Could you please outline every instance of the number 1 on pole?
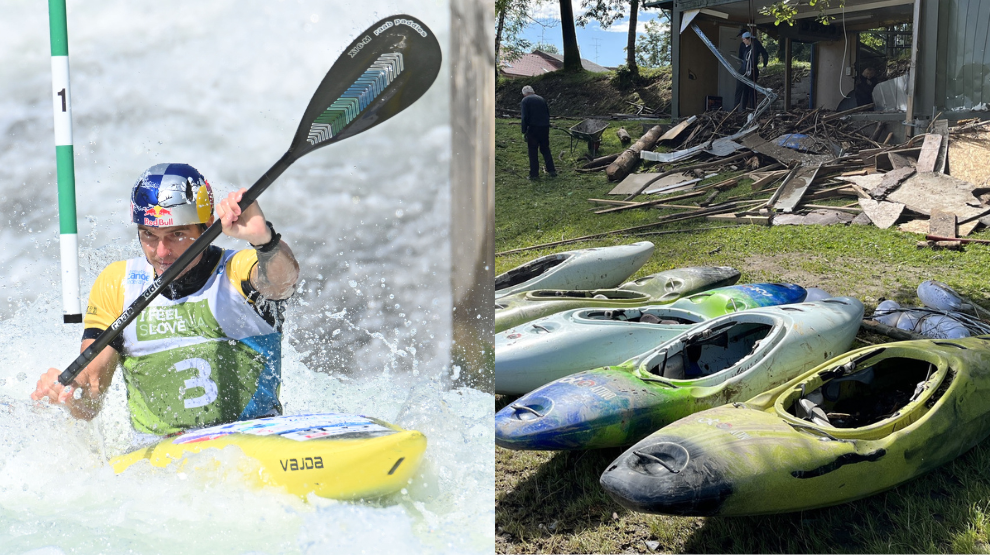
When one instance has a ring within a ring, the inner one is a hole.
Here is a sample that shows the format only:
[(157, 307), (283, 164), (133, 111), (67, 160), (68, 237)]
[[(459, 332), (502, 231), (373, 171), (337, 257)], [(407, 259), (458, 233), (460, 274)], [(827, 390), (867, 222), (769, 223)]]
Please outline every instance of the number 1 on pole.
[(81, 323), (82, 319), (79, 286), (77, 229), (75, 196), (74, 159), (72, 136), (71, 108), (65, 0), (49, 0), (52, 84), (59, 215), (61, 267), (61, 278), (63, 294), (63, 323)]

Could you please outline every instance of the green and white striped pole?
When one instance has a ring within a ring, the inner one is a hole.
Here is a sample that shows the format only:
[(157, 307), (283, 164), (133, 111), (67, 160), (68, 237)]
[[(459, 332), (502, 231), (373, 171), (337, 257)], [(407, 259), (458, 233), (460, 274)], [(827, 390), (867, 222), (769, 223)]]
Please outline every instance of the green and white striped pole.
[(81, 323), (82, 319), (79, 286), (78, 253), (73, 146), (72, 135), (67, 30), (65, 0), (49, 0), (52, 81), (57, 174), (60, 239), (61, 275), (63, 298), (63, 323)]

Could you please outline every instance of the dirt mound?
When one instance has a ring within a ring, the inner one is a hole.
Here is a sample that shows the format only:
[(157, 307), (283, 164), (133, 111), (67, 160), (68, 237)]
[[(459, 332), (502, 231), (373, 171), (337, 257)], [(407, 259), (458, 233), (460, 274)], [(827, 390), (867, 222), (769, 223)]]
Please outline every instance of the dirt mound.
[(631, 81), (614, 72), (600, 74), (588, 73), (570, 74), (558, 71), (532, 78), (500, 79), (496, 85), (496, 113), (518, 114), (522, 86), (531, 85), (537, 93), (547, 100), (552, 116), (559, 117), (584, 118), (591, 116), (609, 116), (613, 114), (637, 114), (638, 108), (630, 104), (646, 105), (642, 115), (669, 114), (671, 95), (671, 70), (667, 69), (644, 71), (644, 75), (634, 82), (622, 87), (623, 82)]

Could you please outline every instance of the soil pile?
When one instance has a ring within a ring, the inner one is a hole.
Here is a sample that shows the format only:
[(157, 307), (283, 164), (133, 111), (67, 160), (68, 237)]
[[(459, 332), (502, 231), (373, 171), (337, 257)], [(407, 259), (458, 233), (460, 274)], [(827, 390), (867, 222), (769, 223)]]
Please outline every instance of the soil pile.
[(518, 114), (522, 86), (531, 85), (537, 93), (546, 100), (554, 117), (586, 118), (593, 116), (610, 116), (614, 114), (636, 115), (640, 109), (632, 104), (645, 106), (642, 112), (643, 116), (669, 115), (671, 95), (671, 79), (670, 68), (648, 71), (633, 83), (622, 86), (625, 80), (614, 72), (599, 74), (584, 73), (575, 75), (557, 71), (533, 78), (501, 79), (496, 83), (496, 114)]

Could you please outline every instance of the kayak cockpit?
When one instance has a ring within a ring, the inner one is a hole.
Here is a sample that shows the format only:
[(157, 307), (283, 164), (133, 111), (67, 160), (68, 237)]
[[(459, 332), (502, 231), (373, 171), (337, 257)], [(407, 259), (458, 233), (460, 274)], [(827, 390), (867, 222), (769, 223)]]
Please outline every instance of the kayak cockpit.
[(580, 300), (621, 301), (628, 301), (645, 302), (649, 301), (649, 297), (645, 294), (634, 291), (629, 291), (618, 289), (602, 289), (598, 290), (539, 290), (527, 292), (525, 296), (527, 300), (531, 301)]
[(641, 379), (655, 381), (678, 380), (695, 380), (724, 373), (739, 367), (743, 360), (755, 353), (763, 341), (772, 334), (776, 326), (763, 322), (743, 322), (731, 320), (720, 325), (709, 327), (689, 336), (665, 349), (655, 351), (639, 365), (636, 373)]
[(778, 399), (776, 406), (777, 413), (789, 422), (820, 427), (838, 438), (859, 439), (876, 439), (906, 427), (922, 418), (945, 392), (951, 383), (954, 373), (945, 361), (936, 355), (924, 356), (924, 351), (914, 350), (899, 355), (895, 347), (874, 353), (865, 360), (853, 360), (815, 374)]
[(561, 264), (574, 255), (572, 253), (563, 253), (545, 256), (529, 262), (496, 277), (495, 282), (495, 292), (528, 282), (534, 278), (544, 274), (553, 268)]
[(702, 316), (688, 311), (664, 308), (634, 308), (628, 309), (611, 308), (607, 309), (589, 309), (581, 311), (575, 315), (575, 320), (593, 320), (597, 322), (605, 321), (628, 322), (634, 322), (648, 324), (675, 325), (691, 325), (699, 323), (706, 319)]

